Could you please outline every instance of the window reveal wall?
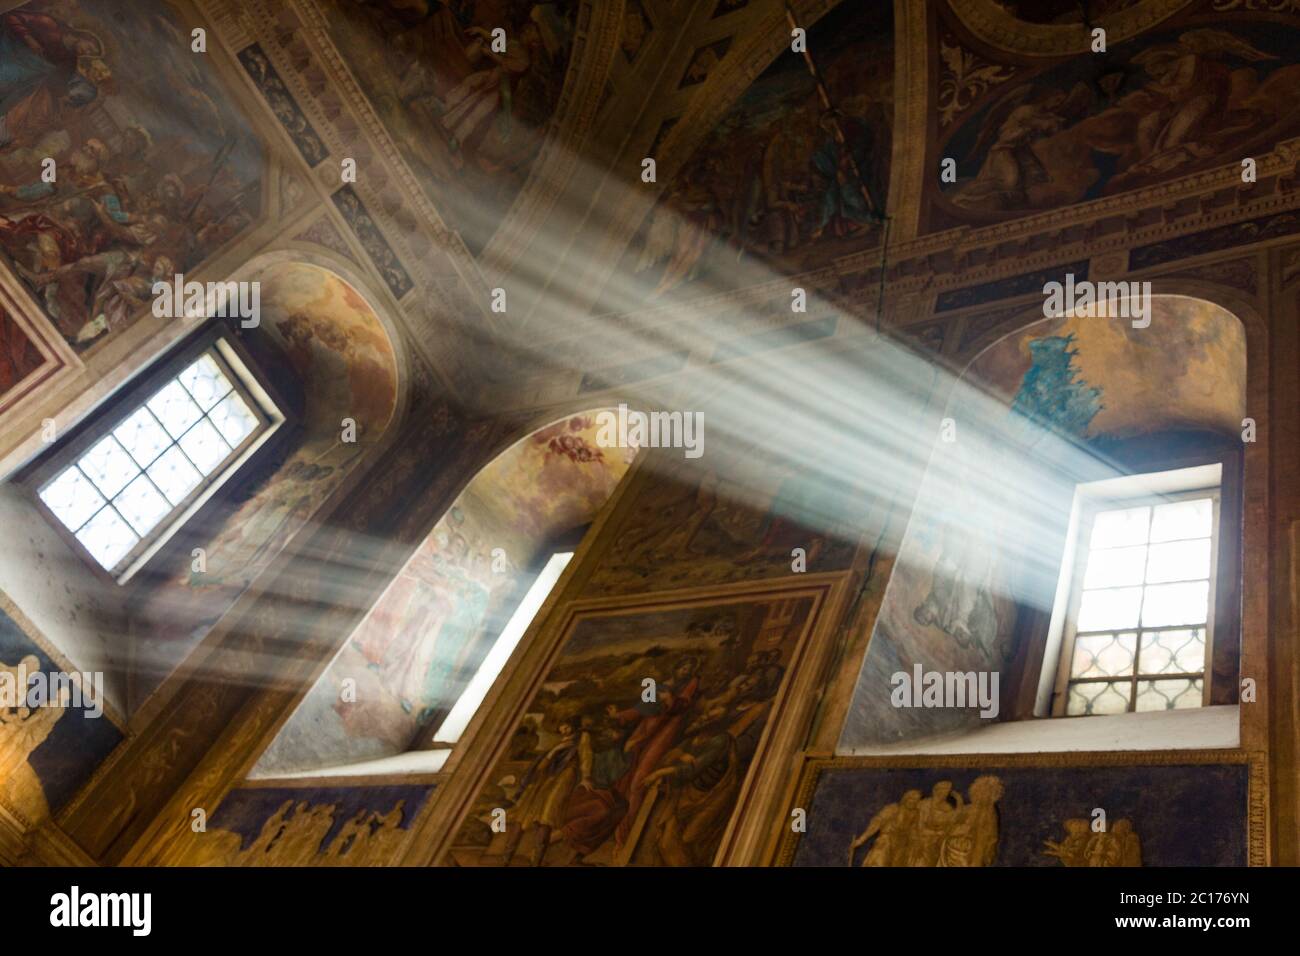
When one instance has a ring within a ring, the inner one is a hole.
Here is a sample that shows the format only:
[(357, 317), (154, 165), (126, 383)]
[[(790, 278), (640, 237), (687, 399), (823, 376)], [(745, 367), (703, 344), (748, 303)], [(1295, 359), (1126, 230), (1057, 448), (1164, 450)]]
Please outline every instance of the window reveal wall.
[[(948, 413), (956, 418), (957, 441), (937, 444), (883, 601), (838, 748), (839, 752), (974, 727), (982, 720), (975, 709), (895, 707), (891, 697), (896, 673), (994, 671), (1007, 675), (1025, 640), (1044, 640), (1045, 633), (1023, 634), (1021, 609), (1051, 609), (1075, 484), (1120, 473), (1104, 456), (1116, 441), (1188, 427), (1237, 436), (1245, 413), (1245, 336), (1236, 317), (1209, 302), (1176, 296), (1155, 297), (1150, 328), (1136, 329), (1127, 320), (1092, 317), (1043, 320), (996, 343), (971, 364)], [(977, 404), (978, 416), (964, 409), (970, 381), (991, 389), (992, 400)], [(1071, 437), (1081, 444), (1066, 444), (1058, 436)]]
[[(262, 282), (262, 315), (257, 334), (248, 338), (272, 387), (286, 394), (298, 417), (296, 429), (216, 507), (199, 516), (194, 527), (141, 576), (130, 626), (134, 647), (132, 699), (135, 707), (167, 676), (258, 575), (380, 443), (397, 407), (398, 363), (386, 332), (366, 300), (338, 276), (315, 266), (291, 263), (269, 267), (256, 277)], [(192, 548), (204, 548), (204, 569), (194, 569)], [(347, 421), (355, 422), (355, 440), (345, 440)]]
[(515, 444), (481, 471), (442, 518), (350, 638), (258, 763), (256, 777), (312, 770), (401, 753), (416, 744), (419, 732), (452, 706), (557, 540), (591, 522), (629, 467), (636, 449), (598, 448), (595, 413), (583, 413), (547, 426)]

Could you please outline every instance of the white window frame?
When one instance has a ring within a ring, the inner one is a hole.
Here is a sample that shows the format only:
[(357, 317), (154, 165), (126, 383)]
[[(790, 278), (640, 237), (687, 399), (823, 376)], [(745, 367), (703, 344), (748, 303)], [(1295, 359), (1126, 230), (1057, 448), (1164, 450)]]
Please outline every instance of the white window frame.
[[(1080, 513), (1080, 527), (1070, 568), (1070, 596), (1052, 696), (1051, 717), (1094, 717), (1107, 715), (1087, 714), (1066, 714), (1075, 642), (1078, 635), (1077, 623), (1095, 518), (1101, 512), (1209, 498), (1212, 502), (1209, 579), (1204, 659), (1201, 673), (1202, 687), (1201, 707), (1209, 706), (1211, 698), (1213, 645), (1218, 577), (1218, 555), (1220, 532), (1220, 485), (1184, 491), (1117, 498), (1098, 498), (1087, 500)], [(1128, 679), (1130, 708), (1124, 713), (1134, 713), (1137, 683), (1141, 680), (1188, 678), (1188, 674), (1143, 675), (1140, 669), (1141, 638), (1148, 631), (1188, 629), (1188, 624), (1149, 628), (1141, 627), (1139, 606), (1139, 622), (1133, 629), (1136, 635), (1133, 673)], [(1111, 679), (1088, 679), (1089, 683), (1125, 683), (1123, 678)]]
[(437, 774), (455, 770), (447, 766), (454, 756), (459, 760), (461, 743), (506, 669), (518, 653), (521, 643), (549, 600), (558, 592), (576, 554), (575, 548), (552, 551), (520, 598), (506, 623), (495, 636), (475, 673), (448, 711), (437, 723), (425, 726), (410, 749), (397, 754), (328, 767), (282, 773), (260, 774), (255, 766), (249, 779), (264, 780), (354, 777), (385, 775)]
[[(180, 531), (183, 526), (254, 456), (287, 421), (286, 413), (254, 374), (251, 362), (223, 325), (217, 325), (176, 353), (146, 370), (108, 411), (62, 443), (22, 481), (38, 512), (61, 536), (71, 549), (100, 576), (123, 586)], [(209, 353), (258, 421), (258, 426), (208, 475), (125, 555), (112, 569), (106, 569), (41, 498), (39, 492), (77, 462), (93, 446), (144, 405), (173, 378), (203, 355)]]

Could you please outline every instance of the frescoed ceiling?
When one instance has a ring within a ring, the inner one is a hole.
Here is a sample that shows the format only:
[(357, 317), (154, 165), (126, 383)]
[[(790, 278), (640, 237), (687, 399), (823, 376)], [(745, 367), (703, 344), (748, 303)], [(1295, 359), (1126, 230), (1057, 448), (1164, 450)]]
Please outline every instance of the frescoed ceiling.
[[(824, 84), (819, 88), (805, 56), (790, 49), (778, 56), (728, 110), (672, 178), (620, 268), (645, 280), (650, 299), (671, 294), (703, 276), (728, 272), (745, 259), (776, 262), (784, 271), (805, 271), (879, 244), (887, 196), (894, 102), (893, 16), (889, 4), (842, 4), (810, 28), (807, 47)], [(700, 49), (693, 62), (703, 74), (731, 44), (728, 39)], [(697, 73), (689, 66), (682, 85), (694, 84)], [(840, 143), (847, 144), (847, 155), (840, 156)]]
[(333, 41), (423, 186), (472, 250), (482, 250), (520, 191), (540, 151), (563, 88), (573, 46), (578, 0), (462, 0), (445, 4), (434, 0), (325, 0), (321, 4)]
[[(1170, 183), (1180, 177), (1225, 164), (1224, 156), (1257, 157), (1300, 132), (1300, 122), (1286, 106), (1300, 90), (1300, 66), (1293, 63), (1300, 21), (1280, 6), (1216, 0), (1206, 3), (1091, 4), (1086, 24), (1063, 3), (1004, 4), (996, 15), (974, 0), (940, 16), (940, 80), (937, 90), (938, 128), (931, 155), (935, 169), (946, 158), (956, 162), (956, 181), (931, 180), (921, 212), (924, 231), (997, 223)], [(1003, 18), (1014, 14), (1041, 43), (1018, 49)], [(1095, 30), (1104, 30), (1105, 51), (1091, 49)]]
[(108, 0), (33, 0), (0, 14), (0, 111), (0, 249), (3, 259), (68, 343), (81, 352), (116, 335), (142, 312), (155, 278), (191, 271), (247, 229), (260, 212), (266, 168), (260, 141), (208, 57), (191, 52), (189, 25), (174, 6), (164, 3), (122, 5)]

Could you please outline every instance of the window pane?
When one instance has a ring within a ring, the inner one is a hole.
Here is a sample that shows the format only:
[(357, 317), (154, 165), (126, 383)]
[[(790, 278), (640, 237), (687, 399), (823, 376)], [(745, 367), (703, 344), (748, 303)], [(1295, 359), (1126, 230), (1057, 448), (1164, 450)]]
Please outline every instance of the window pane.
[(156, 416), (173, 438), (178, 438), (201, 417), (202, 413), (189, 394), (178, 382), (172, 381), (148, 402), (148, 407)]
[(1133, 633), (1091, 635), (1078, 637), (1075, 642), (1071, 673), (1071, 678), (1092, 677), (1123, 676), (1132, 675), (1137, 636)]
[(1090, 553), (1083, 586), (1087, 589), (1143, 584), (1147, 551), (1145, 544), (1137, 547), (1097, 550)]
[(171, 442), (171, 438), (147, 408), (140, 408), (115, 429), (113, 434), (141, 467), (148, 467)]
[(1210, 571), (1210, 538), (1195, 539), (1151, 546), (1147, 579), (1148, 583), (1154, 583), (1200, 579), (1208, 579)]
[(1085, 591), (1082, 596), (1078, 625), (1078, 631), (1090, 631), (1117, 630), (1135, 627), (1137, 623), (1142, 591), (1140, 587)]
[(78, 462), (82, 471), (90, 478), (104, 495), (111, 498), (139, 473), (139, 468), (131, 457), (110, 434), (94, 445)]
[(1152, 525), (1151, 542), (1159, 542), (1200, 537), (1208, 537), (1211, 533), (1212, 509), (1212, 499), (1205, 498), (1159, 505), (1155, 507)]
[(114, 504), (123, 517), (128, 521), (139, 535), (144, 535), (154, 528), (171, 509), (170, 504), (145, 476), (142, 475), (134, 481), (114, 500)]
[(232, 451), (212, 424), (204, 419), (182, 437), (179, 443), (181, 447), (203, 474), (210, 474)]
[(41, 499), (69, 530), (76, 531), (106, 502), (91, 482), (75, 466), (66, 470), (40, 492)]
[(103, 507), (75, 536), (91, 555), (106, 569), (112, 569), (134, 546), (139, 538), (111, 507)]
[(202, 477), (179, 448), (173, 447), (163, 454), (159, 459), (148, 471), (148, 475), (173, 505), (178, 505), (200, 482)]
[(1142, 712), (1194, 708), (1200, 707), (1202, 703), (1202, 680), (1198, 678), (1151, 681), (1138, 681), (1138, 688), (1136, 710)]
[(1125, 713), (1128, 707), (1129, 682), (1116, 683), (1104, 682), (1070, 684), (1067, 711), (1067, 715), (1112, 714)]
[(1140, 671), (1144, 674), (1154, 674), (1166, 672), (1191, 673), (1203, 671), (1205, 664), (1205, 637), (1203, 628), (1168, 631), (1143, 634), (1140, 661)]
[(1095, 517), (1089, 546), (1092, 550), (1142, 544), (1147, 541), (1148, 522), (1151, 508), (1147, 507), (1100, 512)]
[(1153, 627), (1181, 624), (1204, 624), (1208, 618), (1208, 581), (1186, 583), (1155, 585), (1147, 588), (1142, 607), (1142, 626)]
[(237, 446), (257, 428), (258, 421), (240, 396), (232, 393), (220, 402), (210, 414), (210, 419), (226, 440), (233, 447)]
[(181, 383), (190, 393), (205, 412), (212, 407), (231, 390), (232, 386), (211, 356), (205, 355), (182, 372), (178, 377)]

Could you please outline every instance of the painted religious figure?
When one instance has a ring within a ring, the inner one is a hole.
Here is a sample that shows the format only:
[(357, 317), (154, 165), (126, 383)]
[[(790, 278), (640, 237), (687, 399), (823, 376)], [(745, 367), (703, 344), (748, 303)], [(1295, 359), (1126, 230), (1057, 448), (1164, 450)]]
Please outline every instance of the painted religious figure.
[[(451, 852), (459, 865), (637, 865), (702, 866), (712, 864), (780, 693), (793, 651), (808, 622), (808, 602), (796, 599), (588, 619), (578, 624), (532, 703), (505, 759), (496, 768)], [(495, 808), (505, 809), (505, 829), (493, 826)], [(653, 694), (644, 692), (647, 674), (653, 682)]]
[(153, 281), (193, 267), (249, 224), (259, 202), (260, 153), (245, 119), (235, 113), (205, 59), (189, 55), (188, 30), (166, 5), (122, 5), (104, 1), (37, 0), (0, 14), (0, 250), (69, 343), (82, 348), (143, 313)]
[(1119, 819), (1110, 827), (1104, 825), (1095, 830), (1088, 819), (1072, 818), (1064, 821), (1065, 837), (1059, 841), (1045, 840), (1044, 854), (1057, 859), (1066, 867), (1141, 867), (1141, 842), (1130, 819)]
[(966, 173), (942, 195), (957, 219), (990, 218), (1060, 207), (1157, 183), (1219, 161), (1226, 149), (1239, 156), (1259, 155), (1300, 129), (1293, 112), (1286, 108), (1300, 90), (1300, 65), (1292, 63), (1296, 29), (1242, 19), (1130, 40), (1108, 53), (1101, 73), (1077, 63), (1063, 64), (1005, 92), (962, 124), (943, 148)]

